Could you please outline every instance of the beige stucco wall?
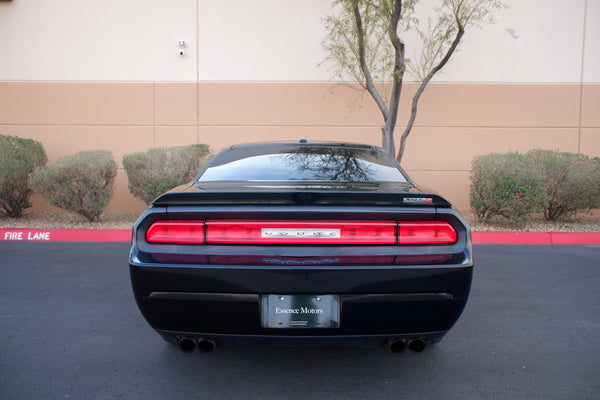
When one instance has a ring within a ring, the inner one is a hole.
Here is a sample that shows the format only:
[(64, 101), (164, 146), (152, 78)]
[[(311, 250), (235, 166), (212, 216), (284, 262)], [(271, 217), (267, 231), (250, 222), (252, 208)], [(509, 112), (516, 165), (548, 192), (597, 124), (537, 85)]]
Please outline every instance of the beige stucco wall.
[[(320, 20), (331, 11), (331, 0), (304, 0), (300, 2), (287, 0), (171, 0), (167, 1), (129, 0), (78, 1), (74, 0), (15, 0), (0, 2), (0, 80), (17, 81), (128, 81), (145, 82), (238, 81), (321, 82), (330, 79), (328, 68), (316, 66), (327, 56), (320, 44), (326, 32)], [(494, 13), (497, 23), (467, 28), (461, 48), (439, 79), (452, 82), (531, 82), (542, 83), (565, 82), (600, 82), (600, 0), (503, 0), (509, 7)], [(417, 15), (424, 25), (440, 0), (419, 0)], [(420, 45), (415, 31), (402, 33), (408, 56), (414, 58)], [(184, 57), (179, 56), (179, 39), (188, 41)]]
[[(114, 197), (109, 206), (110, 211), (141, 210), (145, 205), (128, 193), (126, 175), (119, 164), (124, 154), (161, 146), (206, 143), (215, 151), (238, 142), (306, 139), (311, 140), (345, 141), (380, 144), (381, 117), (370, 98), (346, 87), (340, 87), (331, 95), (329, 83), (141, 83), (23, 82), (0, 82), (0, 133), (32, 138), (43, 142), (51, 162), (81, 150), (110, 149), (120, 166)], [(422, 98), (418, 120), (409, 138), (403, 166), (414, 179), (443, 193), (462, 210), (468, 209), (468, 177), (471, 159), (480, 154), (513, 150), (524, 151), (539, 147), (600, 156), (600, 84), (432, 84)], [(404, 89), (397, 135), (401, 133), (415, 85), (407, 84)], [(39, 209), (50, 207), (37, 197), (34, 205)]]
[[(330, 140), (380, 144), (381, 116), (369, 97), (341, 85), (332, 96), (328, 65), (319, 65), (326, 55), (320, 43), (326, 32), (320, 20), (331, 11), (331, 1), (235, 0), (220, 2), (212, 0), (129, 1), (17, 0), (0, 4), (0, 133), (39, 139), (46, 148), (51, 162), (81, 150), (110, 149), (119, 164), (124, 154), (157, 147), (207, 142), (215, 151), (233, 143), (261, 140)], [(409, 140), (403, 165), (416, 180), (442, 192), (462, 210), (468, 209), (468, 176), (471, 159), (480, 154), (540, 147), (600, 156), (600, 24), (600, 0), (505, 0), (509, 7), (496, 13), (496, 23), (468, 28), (460, 49), (422, 96), (418, 120)], [(120, 167), (110, 211), (139, 210), (145, 206), (128, 193), (126, 176)], [(397, 133), (398, 138), (405, 122), (416, 85), (408, 83), (404, 87)], [(424, 24), (440, 0), (421, 0), (416, 13)], [(420, 45), (414, 32), (403, 32), (408, 57), (414, 57)], [(48, 204), (36, 197), (35, 208), (49, 208)]]

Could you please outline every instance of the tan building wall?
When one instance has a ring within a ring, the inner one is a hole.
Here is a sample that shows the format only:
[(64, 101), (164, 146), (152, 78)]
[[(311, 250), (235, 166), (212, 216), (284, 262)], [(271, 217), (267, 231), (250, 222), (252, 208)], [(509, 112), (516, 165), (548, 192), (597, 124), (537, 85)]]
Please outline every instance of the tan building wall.
[[(380, 144), (381, 117), (370, 98), (342, 86), (331, 96), (330, 72), (318, 64), (327, 56), (320, 44), (326, 33), (321, 19), (331, 12), (331, 1), (233, 0), (222, 2), (211, 0), (129, 1), (17, 0), (0, 4), (0, 133), (35, 138), (45, 145), (51, 162), (81, 150), (110, 149), (119, 165), (124, 154), (161, 146), (206, 142), (216, 151), (233, 143), (266, 140), (332, 140)], [(600, 0), (505, 0), (509, 7), (496, 13), (496, 23), (468, 28), (460, 48), (423, 96), (417, 122), (409, 141), (403, 165), (416, 180), (447, 195), (461, 210), (467, 210), (470, 161), (478, 154), (543, 147), (600, 156), (600, 23)], [(109, 210), (141, 210), (145, 205), (128, 194), (126, 177), (121, 167)], [(405, 85), (397, 138), (406, 119), (415, 85)], [(416, 13), (424, 24), (440, 0), (420, 0)], [(402, 32), (409, 56), (415, 59), (420, 43), (415, 32)], [(41, 209), (50, 207), (37, 196), (34, 207)]]
[[(326, 66), (317, 66), (327, 55), (320, 44), (326, 33), (321, 20), (332, 11), (331, 0), (230, 0), (226, 1), (204, 0), (102, 0), (16, 0), (0, 2), (0, 81), (95, 81), (142, 82), (247, 81), (274, 82), (327, 82), (331, 76)], [(600, 83), (600, 0), (503, 0), (509, 7), (494, 13), (497, 23), (468, 27), (459, 50), (438, 78), (446, 82)], [(424, 27), (441, 0), (419, 0), (416, 12)], [(417, 59), (420, 41), (416, 32), (401, 32), (409, 58)], [(185, 56), (179, 56), (179, 40), (186, 40)]]
[[(233, 143), (296, 139), (361, 142), (379, 145), (381, 117), (368, 95), (361, 100), (357, 91), (340, 86), (333, 95), (328, 93), (330, 83), (223, 83), (13, 82), (0, 82), (0, 133), (32, 138), (43, 142), (52, 163), (63, 156), (82, 150), (110, 149), (120, 167), (113, 199), (109, 205), (109, 211), (130, 211), (143, 209), (145, 204), (129, 195), (126, 177), (120, 162), (124, 154), (161, 146), (207, 143), (215, 152)], [(462, 210), (468, 210), (469, 171), (471, 159), (480, 154), (513, 150), (524, 151), (538, 147), (600, 156), (600, 84), (491, 84), (439, 83), (430, 85), (421, 101), (417, 123), (409, 139), (403, 166), (414, 179), (443, 193)], [(397, 138), (401, 132), (415, 85), (405, 85)], [(37, 196), (34, 203), (37, 210), (51, 207)]]

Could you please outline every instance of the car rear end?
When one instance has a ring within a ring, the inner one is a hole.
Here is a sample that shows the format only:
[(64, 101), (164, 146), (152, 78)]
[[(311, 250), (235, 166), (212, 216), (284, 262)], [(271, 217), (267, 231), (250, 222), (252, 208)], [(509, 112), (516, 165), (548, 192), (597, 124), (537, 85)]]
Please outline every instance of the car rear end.
[(405, 191), (394, 191), (384, 188), (366, 190), (358, 184), (348, 185), (341, 191), (336, 186), (255, 184), (226, 190), (218, 185), (209, 190), (187, 185), (158, 198), (135, 224), (129, 263), (132, 285), (137, 303), (146, 320), (162, 337), (188, 351), (197, 346), (210, 350), (214, 344), (264, 343), (282, 345), (390, 345), (393, 350), (402, 350), (407, 346), (419, 352), (427, 344), (439, 341), (455, 323), (464, 309), (470, 289), (473, 263), (469, 228), (457, 211), (442, 197), (413, 188)]

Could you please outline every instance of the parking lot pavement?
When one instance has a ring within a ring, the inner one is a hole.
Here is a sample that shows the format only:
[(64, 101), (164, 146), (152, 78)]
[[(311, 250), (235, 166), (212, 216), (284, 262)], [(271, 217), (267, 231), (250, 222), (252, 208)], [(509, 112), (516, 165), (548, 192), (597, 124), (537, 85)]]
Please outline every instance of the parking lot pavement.
[(165, 342), (145, 323), (134, 302), (129, 282), (126, 243), (39, 243), (1, 242), (0, 247), (0, 399), (176, 399), (180, 398), (225, 399), (481, 399), (600, 399), (600, 246), (475, 245), (476, 266), (471, 296), (463, 316), (443, 341), (421, 353), (394, 354), (385, 349), (324, 347), (316, 348), (220, 347), (210, 354), (185, 354)]

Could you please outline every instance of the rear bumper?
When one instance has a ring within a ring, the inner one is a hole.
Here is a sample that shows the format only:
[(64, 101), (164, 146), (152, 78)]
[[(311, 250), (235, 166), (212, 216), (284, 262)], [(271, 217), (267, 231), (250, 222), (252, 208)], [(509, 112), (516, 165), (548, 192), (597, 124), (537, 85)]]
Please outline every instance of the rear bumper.
[(401, 340), (409, 343), (412, 339), (421, 339), (427, 344), (431, 344), (439, 342), (445, 335), (448, 331), (438, 332), (419, 332), (412, 334), (364, 335), (330, 335), (326, 336), (312, 335), (244, 335), (220, 334), (197, 332), (183, 332), (156, 330), (168, 343), (179, 344), (182, 339), (193, 338), (198, 340), (209, 339), (213, 341), (218, 345), (259, 345), (282, 346), (358, 346), (373, 347), (388, 346), (395, 341)]
[[(170, 265), (130, 265), (131, 280), (137, 304), (148, 323), (167, 340), (175, 342), (184, 337), (209, 337), (223, 343), (318, 344), (344, 344), (377, 345), (387, 340), (421, 338), (428, 342), (437, 342), (453, 326), (465, 307), (471, 283), (472, 265), (417, 266), (305, 267), (289, 268), (277, 267)], [(263, 328), (261, 322), (261, 294), (338, 294), (341, 299), (340, 324), (338, 328), (312, 329), (297, 328), (289, 329)]]

